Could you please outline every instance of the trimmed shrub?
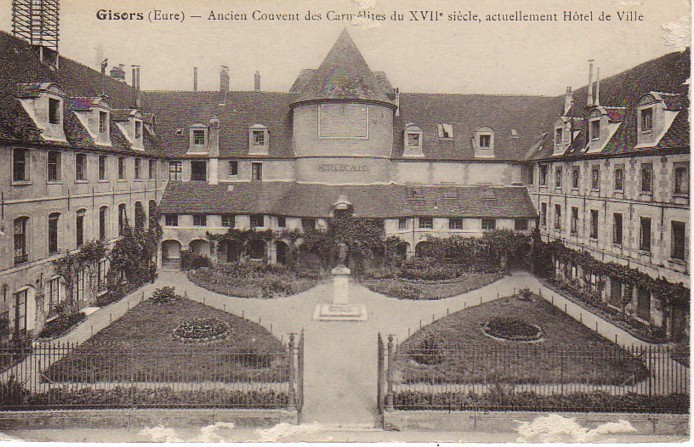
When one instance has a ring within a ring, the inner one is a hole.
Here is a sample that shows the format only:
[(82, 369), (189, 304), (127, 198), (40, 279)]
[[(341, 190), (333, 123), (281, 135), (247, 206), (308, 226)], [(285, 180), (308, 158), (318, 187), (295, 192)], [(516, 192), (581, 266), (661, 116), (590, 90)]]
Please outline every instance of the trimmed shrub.
[(195, 270), (199, 268), (206, 267), (211, 267), (212, 263), (209, 257), (204, 255), (197, 254), (189, 250), (181, 250), (180, 254), (181, 256), (181, 266), (182, 270)]
[(183, 298), (175, 292), (175, 287), (165, 286), (166, 287), (159, 288), (154, 291), (149, 299), (155, 304), (166, 304), (173, 303)]
[(437, 365), (442, 363), (445, 358), (440, 343), (435, 334), (429, 332), (425, 337), (409, 355), (417, 363), (424, 365)]

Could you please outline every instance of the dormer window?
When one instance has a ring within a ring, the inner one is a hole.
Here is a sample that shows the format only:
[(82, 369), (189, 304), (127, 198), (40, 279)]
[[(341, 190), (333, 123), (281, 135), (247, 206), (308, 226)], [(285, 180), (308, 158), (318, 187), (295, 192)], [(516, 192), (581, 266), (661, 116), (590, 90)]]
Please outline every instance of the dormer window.
[(422, 129), (418, 126), (413, 124), (409, 124), (405, 129), (404, 134), (404, 150), (403, 155), (406, 157), (410, 156), (411, 157), (423, 156), (422, 148), (423, 138), (423, 134)]
[(597, 119), (591, 120), (590, 125), (590, 136), (591, 140), (596, 140), (600, 139), (600, 120), (599, 118)]
[(50, 124), (61, 124), (61, 101), (57, 99), (53, 98), (49, 98), (48, 102), (49, 108), (49, 120), (48, 118)]
[(193, 130), (193, 144), (196, 145), (204, 145), (205, 143), (205, 134), (204, 130)]
[(111, 117), (121, 132), (126, 138), (134, 150), (142, 151), (144, 150), (143, 139), (143, 127), (142, 114), (139, 110), (122, 109), (120, 110), (111, 110)]
[(110, 106), (104, 97), (75, 97), (70, 99), (72, 111), (78, 119), (84, 128), (97, 145), (107, 146), (111, 146), (110, 131)]
[(142, 121), (136, 120), (135, 121), (135, 139), (137, 140), (141, 140), (142, 138)]
[(555, 129), (555, 145), (560, 146), (563, 142), (563, 128), (559, 127)]
[(494, 132), (491, 128), (487, 127), (482, 127), (477, 130), (474, 139), (475, 157), (494, 157)]
[(257, 124), (250, 127), (249, 132), (249, 152), (252, 154), (267, 155), (269, 147), (269, 132), (267, 127), (261, 124)]
[(108, 113), (104, 111), (100, 111), (99, 114), (99, 132), (102, 133), (106, 133), (108, 130)]
[(648, 108), (640, 111), (641, 124), (641, 128), (642, 132), (647, 132), (653, 130), (653, 108)]
[(438, 137), (442, 139), (452, 139), (453, 137), (453, 132), (452, 125), (450, 124), (438, 124)]

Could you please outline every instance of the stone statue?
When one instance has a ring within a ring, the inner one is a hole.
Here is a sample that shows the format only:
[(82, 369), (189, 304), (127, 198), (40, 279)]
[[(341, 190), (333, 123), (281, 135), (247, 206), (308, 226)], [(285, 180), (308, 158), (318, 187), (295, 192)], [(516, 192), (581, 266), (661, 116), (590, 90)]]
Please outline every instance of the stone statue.
[(341, 241), (337, 244), (338, 246), (338, 267), (344, 267), (347, 265), (345, 264), (348, 251), (349, 249), (347, 244)]

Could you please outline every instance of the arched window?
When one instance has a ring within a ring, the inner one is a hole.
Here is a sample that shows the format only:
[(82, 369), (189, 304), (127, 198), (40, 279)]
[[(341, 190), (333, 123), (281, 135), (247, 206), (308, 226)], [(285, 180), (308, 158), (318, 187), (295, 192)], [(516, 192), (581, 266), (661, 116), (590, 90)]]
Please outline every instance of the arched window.
[(59, 223), (60, 213), (50, 213), (48, 219), (48, 250), (49, 254), (56, 254), (59, 250), (58, 246), (59, 230)]
[(404, 146), (403, 155), (413, 157), (423, 156), (422, 148), (423, 146), (423, 132), (421, 128), (414, 124), (408, 124), (405, 128), (403, 138), (403, 142)]
[(76, 236), (76, 246), (79, 247), (83, 245), (85, 236), (84, 231), (85, 227), (84, 226), (86, 211), (85, 209), (81, 209), (76, 212), (76, 224), (75, 228)]
[(108, 206), (102, 206), (99, 210), (99, 240), (106, 240), (108, 236)]
[(128, 224), (127, 217), (127, 213), (126, 204), (123, 203), (118, 205), (118, 227), (119, 235), (123, 235), (125, 228)]
[(139, 201), (135, 203), (135, 229), (140, 230), (144, 228), (146, 221), (146, 217), (144, 209), (143, 204)]
[(250, 259), (255, 260), (261, 260), (265, 257), (266, 253), (266, 243), (261, 240), (253, 240), (249, 242), (249, 255)]
[(14, 220), (14, 260), (15, 266), (28, 261), (28, 231), (29, 217), (20, 217)]
[(148, 204), (148, 224), (150, 228), (156, 225), (157, 205), (155, 200), (150, 200)]

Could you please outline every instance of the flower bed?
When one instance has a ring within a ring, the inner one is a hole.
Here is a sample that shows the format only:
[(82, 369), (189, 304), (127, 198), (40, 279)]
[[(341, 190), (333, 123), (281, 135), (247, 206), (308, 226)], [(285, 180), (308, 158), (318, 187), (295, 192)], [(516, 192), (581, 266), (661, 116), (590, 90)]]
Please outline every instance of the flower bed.
[(281, 266), (232, 265), (222, 267), (202, 268), (188, 272), (188, 278), (197, 285), (214, 292), (229, 296), (243, 298), (260, 298), (264, 299), (291, 296), (305, 291), (315, 286), (318, 281), (314, 275), (304, 275), (290, 270)]
[(41, 338), (55, 338), (63, 336), (75, 326), (86, 318), (86, 315), (82, 312), (75, 312), (71, 313), (62, 313), (55, 319), (45, 325), (39, 336)]
[(542, 338), (543, 330), (538, 326), (513, 317), (496, 317), (487, 320), (483, 326), (484, 332), (493, 337), (510, 341), (525, 342), (536, 341)]
[(181, 322), (173, 331), (173, 337), (177, 340), (186, 343), (197, 343), (214, 341), (226, 338), (230, 330), (229, 324), (216, 318), (197, 318), (197, 319)]
[(433, 280), (396, 278), (363, 279), (362, 283), (371, 290), (393, 298), (419, 300), (432, 300), (446, 298), (459, 295), (488, 285), (504, 277), (504, 273), (477, 273), (467, 272), (454, 279)]

